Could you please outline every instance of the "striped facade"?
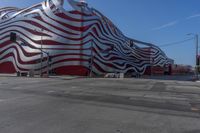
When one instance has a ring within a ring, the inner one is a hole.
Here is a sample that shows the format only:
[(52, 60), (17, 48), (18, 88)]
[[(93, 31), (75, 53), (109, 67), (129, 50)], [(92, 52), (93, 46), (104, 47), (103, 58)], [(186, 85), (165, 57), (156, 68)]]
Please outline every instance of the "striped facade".
[[(0, 8), (0, 72), (3, 73), (28, 72), (32, 70), (39, 74), (41, 70), (46, 73), (48, 67), (53, 73), (60, 75), (70, 74), (73, 75), (87, 75), (91, 71), (95, 74), (101, 74), (115, 72), (120, 72), (124, 73), (135, 72), (142, 74), (144, 74), (147, 68), (152, 65), (163, 67), (167, 64), (169, 64), (169, 59), (161, 49), (155, 45), (143, 42), (126, 37), (110, 20), (97, 10), (89, 7), (86, 3), (72, 0), (65, 1), (73, 8), (68, 11), (63, 8), (64, 0), (47, 0), (43, 2), (24, 9), (12, 7)], [(17, 41), (15, 42), (10, 41), (10, 33), (12, 32), (16, 33), (18, 37)], [(145, 50), (150, 48), (151, 51)], [(42, 49), (46, 53), (41, 52)]]

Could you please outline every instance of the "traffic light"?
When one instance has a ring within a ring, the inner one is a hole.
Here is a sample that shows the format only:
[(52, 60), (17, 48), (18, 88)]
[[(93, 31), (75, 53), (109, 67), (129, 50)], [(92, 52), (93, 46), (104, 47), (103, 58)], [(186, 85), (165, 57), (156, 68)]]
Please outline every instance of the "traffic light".
[(17, 38), (17, 34), (13, 32), (11, 32), (10, 35), (10, 41), (15, 42), (16, 42)]

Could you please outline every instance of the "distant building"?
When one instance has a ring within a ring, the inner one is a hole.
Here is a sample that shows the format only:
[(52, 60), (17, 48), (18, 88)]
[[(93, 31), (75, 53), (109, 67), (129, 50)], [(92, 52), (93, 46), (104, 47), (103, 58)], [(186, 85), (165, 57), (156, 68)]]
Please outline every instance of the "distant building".
[[(40, 72), (44, 73), (48, 70), (55, 74), (62, 75), (68, 74), (73, 75), (87, 75), (92, 72), (94, 74), (102, 74), (115, 72), (126, 73), (134, 73), (145, 74), (153, 65), (153, 69), (162, 69), (164, 72), (165, 65), (173, 64), (173, 60), (169, 59), (161, 49), (153, 44), (147, 43), (126, 37), (110, 20), (98, 11), (96, 9), (88, 7), (87, 3), (83, 2), (79, 2), (72, 0), (68, 0), (68, 4), (72, 6), (73, 10), (68, 11), (63, 8), (64, 0), (47, 0), (43, 2), (30, 7), (21, 9), (14, 7), (6, 7), (0, 9), (0, 73), (28, 72), (32, 70), (39, 74)], [(11, 33), (17, 34), (17, 38), (16, 42), (10, 40)]]

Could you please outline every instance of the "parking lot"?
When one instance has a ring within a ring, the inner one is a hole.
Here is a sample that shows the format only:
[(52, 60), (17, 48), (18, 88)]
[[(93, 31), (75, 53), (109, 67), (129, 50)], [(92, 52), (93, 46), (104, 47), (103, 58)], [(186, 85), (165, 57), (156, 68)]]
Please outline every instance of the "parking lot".
[(183, 81), (173, 81), (161, 80), (141, 79), (94, 79), (75, 77), (58, 77), (46, 79), (36, 78), (26, 78), (20, 77), (0, 76), (0, 133), (83, 133), (200, 133), (200, 83)]

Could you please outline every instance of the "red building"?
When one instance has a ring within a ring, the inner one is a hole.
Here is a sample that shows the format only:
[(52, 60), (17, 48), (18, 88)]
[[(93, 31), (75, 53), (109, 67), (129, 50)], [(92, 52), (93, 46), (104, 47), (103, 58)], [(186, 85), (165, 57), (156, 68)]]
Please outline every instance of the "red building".
[[(58, 75), (82, 75), (86, 76), (92, 73), (97, 75), (101, 75), (107, 73), (137, 73), (141, 75), (147, 73), (164, 74), (165, 66), (169, 64), (169, 59), (163, 51), (158, 46), (148, 43), (132, 39), (126, 36), (103, 14), (94, 8), (89, 7), (87, 3), (74, 0), (68, 0), (67, 4), (72, 7), (70, 10), (66, 10), (63, 5), (67, 0), (44, 0), (44, 2), (39, 3), (27, 8), (8, 7), (0, 8), (0, 73), (14, 73), (18, 72), (23, 73), (27, 73), (33, 70), (37, 74), (45, 73), (50, 71)], [(17, 34), (18, 38), (17, 40), (11, 39), (11, 35)]]

